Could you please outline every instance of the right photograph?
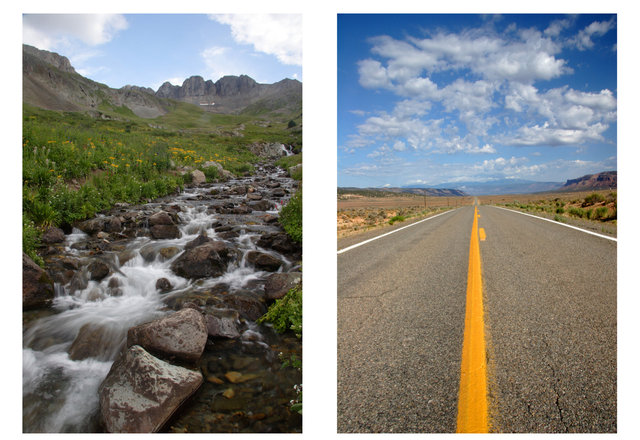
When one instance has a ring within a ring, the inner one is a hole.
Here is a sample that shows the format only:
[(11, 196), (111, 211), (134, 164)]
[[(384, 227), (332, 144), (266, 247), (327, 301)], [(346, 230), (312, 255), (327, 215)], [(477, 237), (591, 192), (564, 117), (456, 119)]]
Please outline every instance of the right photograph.
[(495, 15), (441, 14), (341, 14), (337, 15), (337, 429), (339, 433), (616, 433), (617, 427), (617, 18), (616, 14), (517, 14)]

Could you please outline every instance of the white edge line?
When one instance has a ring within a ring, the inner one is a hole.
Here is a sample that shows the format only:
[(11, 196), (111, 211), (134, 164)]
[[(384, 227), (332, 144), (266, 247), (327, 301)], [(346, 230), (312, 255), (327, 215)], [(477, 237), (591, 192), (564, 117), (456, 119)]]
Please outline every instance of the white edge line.
[(372, 238), (356, 244), (350, 246), (337, 251), (337, 254), (340, 254), (365, 244), (386, 236), (418, 224), (423, 222), (454, 211), (460, 208), (455, 208), (426, 218), (422, 220), (416, 222), (402, 227), (386, 233)]
[(551, 222), (555, 224), (563, 226), (581, 231), (585, 233), (593, 235), (610, 240), (617, 242), (617, 238), (607, 236), (590, 231), (560, 222), (542, 217), (537, 216), (519, 211), (514, 210), (501, 207), (493, 205), (484, 205), (487, 206), (493, 206), (493, 207), (513, 212), (543, 220)]

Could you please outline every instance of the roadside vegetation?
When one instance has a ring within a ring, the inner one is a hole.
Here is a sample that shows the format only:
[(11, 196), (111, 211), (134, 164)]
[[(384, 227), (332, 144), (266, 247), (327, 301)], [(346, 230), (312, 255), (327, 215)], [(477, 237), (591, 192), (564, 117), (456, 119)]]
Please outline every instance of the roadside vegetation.
[(556, 221), (566, 222), (570, 218), (576, 218), (616, 224), (617, 220), (617, 192), (613, 191), (605, 193), (593, 192), (583, 197), (579, 197), (564, 199), (558, 197), (546, 199), (541, 199), (525, 203), (521, 203), (516, 200), (512, 202), (503, 204), (505, 207), (514, 208), (529, 212), (542, 212), (553, 215)]
[(371, 208), (343, 209), (338, 211), (338, 237), (342, 237), (362, 232), (387, 225), (391, 225), (411, 219), (429, 216), (448, 209), (446, 206), (434, 207), (425, 209), (423, 206), (408, 206), (410, 207), (390, 208)]

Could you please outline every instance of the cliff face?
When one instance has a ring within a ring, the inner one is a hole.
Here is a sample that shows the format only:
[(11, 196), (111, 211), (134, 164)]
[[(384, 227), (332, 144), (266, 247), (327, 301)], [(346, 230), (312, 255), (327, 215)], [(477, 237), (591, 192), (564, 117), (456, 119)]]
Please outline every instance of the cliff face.
[(299, 81), (286, 79), (274, 84), (260, 84), (245, 74), (238, 76), (224, 76), (214, 83), (210, 80), (205, 80), (200, 76), (193, 76), (185, 80), (181, 86), (176, 86), (166, 81), (155, 94), (157, 97), (174, 99), (202, 106), (205, 110), (222, 113), (239, 113), (243, 112), (256, 113), (276, 111), (277, 112), (292, 112), (301, 111), (302, 85)]
[(612, 189), (617, 188), (617, 171), (608, 171), (595, 174), (582, 176), (581, 178), (567, 180), (566, 184), (561, 188), (564, 190), (580, 190), (603, 189)]
[(76, 72), (67, 58), (51, 52), (40, 50), (34, 47), (23, 45), (23, 101), (31, 105), (51, 110), (66, 111), (87, 111), (97, 115), (102, 115), (101, 109), (126, 106), (138, 116), (146, 118), (153, 118), (166, 113), (167, 103), (156, 97), (152, 90), (134, 86), (126, 86), (120, 89), (112, 89), (107, 86), (84, 77)]

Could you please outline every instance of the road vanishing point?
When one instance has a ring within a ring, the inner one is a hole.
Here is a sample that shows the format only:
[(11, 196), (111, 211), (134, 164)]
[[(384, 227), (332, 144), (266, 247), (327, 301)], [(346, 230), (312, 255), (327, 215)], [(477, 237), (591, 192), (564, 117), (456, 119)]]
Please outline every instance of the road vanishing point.
[(506, 432), (529, 433), (616, 432), (617, 428), (617, 297), (617, 241), (509, 210), (477, 205), (459, 208), (338, 252), (338, 432)]

